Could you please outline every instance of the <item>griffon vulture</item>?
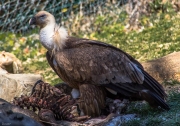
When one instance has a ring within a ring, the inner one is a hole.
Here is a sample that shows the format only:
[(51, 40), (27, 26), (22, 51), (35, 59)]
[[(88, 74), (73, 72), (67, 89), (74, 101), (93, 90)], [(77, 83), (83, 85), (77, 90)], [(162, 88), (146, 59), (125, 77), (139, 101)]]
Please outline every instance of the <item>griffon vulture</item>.
[(159, 106), (164, 109), (169, 110), (169, 106), (165, 102), (164, 100), (166, 96), (165, 92), (162, 86), (152, 77), (143, 69), (142, 65), (131, 56), (125, 52), (113, 46), (99, 41), (86, 39), (82, 38), (77, 38), (69, 36), (65, 28), (61, 27), (57, 24), (53, 15), (45, 11), (39, 11), (35, 16), (30, 19), (30, 25), (36, 25), (40, 27), (40, 31), (39, 35), (40, 41), (44, 47), (48, 50), (46, 54), (47, 59), (50, 65), (60, 78), (65, 82), (71, 87), (74, 88), (72, 94), (75, 98), (79, 97), (83, 102), (79, 105), (83, 113), (91, 116), (95, 116), (99, 115), (101, 111), (105, 106), (105, 99), (106, 95), (105, 91), (109, 91), (114, 95), (118, 95), (129, 99), (136, 100), (146, 100), (151, 106), (155, 107)]

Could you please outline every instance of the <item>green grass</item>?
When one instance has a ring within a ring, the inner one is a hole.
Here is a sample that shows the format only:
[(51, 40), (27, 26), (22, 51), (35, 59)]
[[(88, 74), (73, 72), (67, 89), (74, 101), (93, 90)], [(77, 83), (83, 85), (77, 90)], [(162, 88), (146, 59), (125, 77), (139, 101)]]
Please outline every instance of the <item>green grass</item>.
[(157, 15), (153, 15), (149, 18), (145, 17), (152, 26), (147, 26), (142, 24), (142, 27), (144, 27), (144, 30), (137, 32), (139, 31), (128, 31), (126, 30), (124, 24), (123, 26), (123, 22), (118, 22), (115, 24), (102, 26), (98, 32), (94, 32), (89, 34), (87, 37), (91, 39), (94, 39), (106, 42), (111, 44), (119, 48), (120, 48), (134, 57), (138, 60), (141, 61), (145, 61), (161, 57), (175, 51), (180, 51), (180, 27), (179, 23), (180, 21), (180, 17), (178, 14), (174, 13), (161, 13)]
[(136, 102), (131, 103), (126, 112), (126, 114), (134, 113), (137, 114), (137, 118), (134, 120), (128, 121), (128, 122), (123, 124), (122, 126), (180, 126), (180, 93), (178, 92), (170, 91), (169, 94), (167, 101), (168, 105), (170, 106), (170, 110), (168, 111), (163, 110), (159, 109), (155, 109), (151, 108), (148, 104), (144, 103)]
[(50, 83), (52, 84), (56, 84), (60, 82), (62, 82), (61, 81), (49, 65), (47, 61), (45, 56), (46, 52), (46, 49), (40, 44), (38, 36), (35, 34), (30, 33), (32, 34), (25, 35), (10, 33), (0, 33), (0, 51), (5, 51), (13, 53), (18, 58), (22, 61), (23, 67), (23, 71), (24, 73), (28, 73), (41, 74), (45, 80), (45, 81)]

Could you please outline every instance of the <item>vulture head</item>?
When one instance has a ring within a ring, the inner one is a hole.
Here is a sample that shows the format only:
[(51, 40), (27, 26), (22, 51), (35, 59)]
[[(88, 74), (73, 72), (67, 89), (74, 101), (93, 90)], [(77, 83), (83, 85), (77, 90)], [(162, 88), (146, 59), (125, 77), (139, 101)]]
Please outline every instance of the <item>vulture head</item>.
[(56, 24), (55, 23), (55, 19), (53, 15), (52, 16), (49, 12), (43, 11), (39, 11), (41, 12), (38, 12), (35, 16), (30, 19), (29, 24), (32, 25), (36, 25), (40, 27), (40, 28), (44, 28), (45, 26), (53, 24), (52, 25)]
[(30, 25), (35, 25), (40, 27), (40, 31), (39, 38), (40, 36), (40, 41), (45, 48), (49, 51), (52, 52), (61, 50), (64, 47), (66, 39), (67, 39), (68, 34), (65, 28), (61, 27), (57, 24), (56, 25), (55, 17), (51, 14), (48, 12), (44, 11), (40, 11), (31, 18), (29, 22)]

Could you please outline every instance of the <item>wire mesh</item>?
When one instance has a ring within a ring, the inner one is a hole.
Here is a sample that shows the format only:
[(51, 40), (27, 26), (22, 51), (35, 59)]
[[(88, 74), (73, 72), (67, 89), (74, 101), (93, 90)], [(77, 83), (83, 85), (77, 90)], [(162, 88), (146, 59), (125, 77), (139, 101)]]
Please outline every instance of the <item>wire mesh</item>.
[(85, 15), (95, 16), (106, 13), (110, 13), (113, 8), (118, 7), (125, 4), (129, 0), (0, 0), (0, 31), (4, 31), (19, 32), (24, 32), (29, 29), (30, 29), (29, 25), (27, 25), (30, 18), (37, 12), (41, 10), (45, 10), (51, 13), (56, 17), (56, 21), (61, 24), (62, 24), (64, 20), (67, 20), (78, 14), (82, 16)]

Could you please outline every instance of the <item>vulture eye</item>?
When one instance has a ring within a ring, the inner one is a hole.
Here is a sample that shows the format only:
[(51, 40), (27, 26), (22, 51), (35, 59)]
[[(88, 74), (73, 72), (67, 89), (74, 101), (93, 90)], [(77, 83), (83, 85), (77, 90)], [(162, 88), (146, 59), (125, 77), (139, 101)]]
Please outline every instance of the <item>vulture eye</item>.
[(40, 18), (45, 18), (46, 16), (47, 15), (44, 14), (40, 15)]

